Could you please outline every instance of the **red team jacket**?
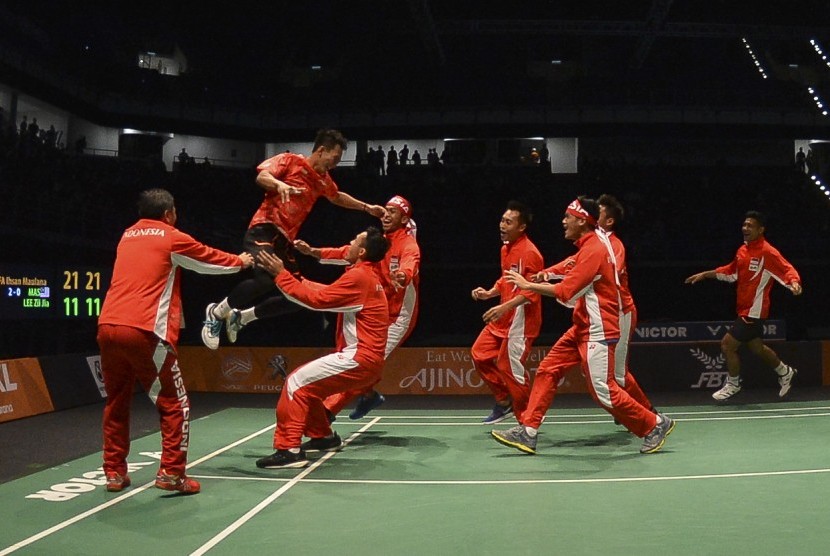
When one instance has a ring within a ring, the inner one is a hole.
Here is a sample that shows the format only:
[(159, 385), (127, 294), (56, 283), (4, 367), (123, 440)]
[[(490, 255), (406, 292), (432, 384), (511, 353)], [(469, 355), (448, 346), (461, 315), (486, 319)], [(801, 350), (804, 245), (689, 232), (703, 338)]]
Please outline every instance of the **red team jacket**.
[(316, 310), (342, 313), (342, 324), (337, 334), (337, 350), (353, 358), (366, 368), (382, 368), (384, 360), (388, 325), (388, 305), (378, 274), (378, 264), (362, 261), (349, 268), (332, 284), (326, 285), (308, 281), (298, 281), (290, 272), (284, 271), (275, 278), (275, 283), (287, 298), (308, 308)]
[(226, 274), (238, 272), (242, 269), (242, 260), (236, 255), (231, 255), (204, 245), (188, 235), (162, 221), (153, 219), (142, 219), (124, 232), (118, 245), (112, 281), (106, 296), (99, 319), (99, 324), (124, 325), (151, 332), (172, 345), (176, 345), (180, 333), (182, 309), (180, 290), (180, 267), (206, 274)]
[(505, 314), (498, 320), (489, 322), (486, 327), (494, 335), (501, 338), (514, 337), (536, 338), (541, 327), (542, 313), (540, 294), (519, 289), (506, 281), (503, 276), (506, 270), (513, 270), (528, 279), (543, 269), (543, 259), (537, 248), (526, 235), (522, 235), (515, 242), (503, 245), (501, 249), (501, 275), (494, 285), (498, 290), (500, 295), (500, 303), (506, 303), (520, 294), (528, 299), (528, 303), (522, 305)]
[(301, 195), (291, 195), (289, 203), (282, 203), (277, 191), (266, 191), (263, 201), (251, 220), (249, 227), (267, 223), (274, 224), (290, 240), (294, 240), (306, 218), (321, 195), (331, 200), (337, 196), (339, 189), (328, 173), (321, 175), (311, 167), (303, 156), (289, 153), (282, 153), (262, 162), (257, 168), (258, 172), (266, 170), (277, 179), (295, 187), (301, 187), (307, 189)]
[(556, 299), (564, 304), (574, 306), (572, 317), (579, 341), (614, 341), (619, 339), (619, 316), (620, 306), (618, 288), (616, 281), (616, 271), (607, 246), (598, 236), (596, 232), (589, 232), (574, 243), (579, 250), (572, 258), (575, 263), (559, 284), (554, 285), (553, 292)]
[(731, 263), (715, 269), (717, 279), (729, 282), (737, 282), (737, 316), (759, 319), (767, 318), (769, 310), (769, 295), (774, 279), (783, 285), (789, 285), (795, 282), (801, 283), (799, 275), (792, 265), (770, 244), (762, 237), (741, 246), (737, 251), (735, 258)]
[[(412, 328), (415, 324), (418, 312), (418, 303), (420, 252), (416, 239), (404, 228), (384, 235), (389, 242), (389, 248), (385, 257), (380, 263), (380, 279), (387, 297), (389, 308), (390, 325), (398, 320), (406, 327)], [(320, 261), (324, 264), (349, 264), (344, 258), (348, 252), (349, 244), (338, 248), (320, 248)], [(406, 276), (403, 288), (395, 288), (391, 280), (391, 271), (402, 270)]]

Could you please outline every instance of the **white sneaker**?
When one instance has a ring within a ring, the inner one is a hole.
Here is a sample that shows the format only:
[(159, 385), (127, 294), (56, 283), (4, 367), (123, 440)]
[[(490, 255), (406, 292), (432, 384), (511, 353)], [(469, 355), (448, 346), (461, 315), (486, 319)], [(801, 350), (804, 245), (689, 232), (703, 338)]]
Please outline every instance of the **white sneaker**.
[(741, 391), (740, 383), (737, 384), (727, 381), (723, 387), (711, 395), (715, 400), (722, 401), (726, 400), (730, 398)]
[(792, 381), (798, 371), (794, 368), (790, 366), (787, 366), (787, 372), (783, 376), (779, 376), (778, 381), (780, 388), (778, 396), (782, 398), (786, 396), (790, 390)]
[(238, 333), (244, 326), (241, 321), (241, 312), (237, 309), (232, 309), (225, 320), (227, 338), (231, 344), (235, 343), (237, 339)]
[(201, 333), (202, 340), (205, 346), (212, 350), (218, 349), (220, 340), (219, 338), (222, 326), (222, 321), (216, 318), (212, 311), (212, 310), (216, 305), (216, 303), (211, 303), (206, 307), (205, 314), (205, 319)]

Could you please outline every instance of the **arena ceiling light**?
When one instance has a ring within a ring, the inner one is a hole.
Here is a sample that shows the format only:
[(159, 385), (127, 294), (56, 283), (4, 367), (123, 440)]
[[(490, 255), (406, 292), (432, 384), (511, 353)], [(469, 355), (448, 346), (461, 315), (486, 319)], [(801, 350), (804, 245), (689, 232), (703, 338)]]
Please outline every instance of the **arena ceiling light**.
[(813, 47), (816, 53), (822, 60), (829, 69), (830, 67), (830, 61), (828, 61), (827, 55), (823, 50), (820, 44), (814, 39), (810, 39), (810, 43)]
[(764, 80), (768, 78), (767, 74), (761, 63), (759, 59), (754, 52), (746, 38), (744, 37), (742, 41), (753, 61), (756, 67)]

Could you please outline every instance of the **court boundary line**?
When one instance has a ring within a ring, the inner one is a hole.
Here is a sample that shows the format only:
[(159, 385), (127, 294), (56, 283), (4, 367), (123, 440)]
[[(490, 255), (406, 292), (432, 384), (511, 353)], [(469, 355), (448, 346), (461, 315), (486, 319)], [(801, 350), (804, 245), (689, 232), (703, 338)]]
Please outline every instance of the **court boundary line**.
[(199, 476), (197, 478), (220, 480), (277, 481), (294, 481), (298, 484), (347, 484), (390, 485), (458, 485), (462, 486), (493, 485), (574, 484), (610, 483), (644, 482), (744, 478), (804, 475), (830, 473), (830, 468), (772, 471), (761, 471), (737, 473), (702, 474), (673, 476), (629, 477), (616, 477), (581, 479), (517, 479), (495, 480), (422, 480), (360, 479), (328, 479), (306, 478), (299, 479), (299, 476), (292, 479), (286, 478), (282, 479), (259, 477), (243, 477)]
[[(155, 484), (155, 478), (147, 483), (123, 493), (114, 498), (78, 514), (1, 550), (0, 556), (5, 556), (40, 540), (72, 525), (84, 519), (119, 503), (129, 498), (147, 490)], [(260, 435), (274, 428), (276, 424), (271, 425), (210, 453), (188, 464), (187, 469), (197, 465)]]
[[(326, 461), (336, 455), (336, 450), (325, 454), (293, 478), (229, 525), (190, 554), (190, 556), (201, 556), (210, 550), (249, 521), (273, 502), (302, 481), (302, 479), (318, 468)], [(348, 444), (379, 421), (381, 417), (377, 417), (353, 433), (343, 443)]]

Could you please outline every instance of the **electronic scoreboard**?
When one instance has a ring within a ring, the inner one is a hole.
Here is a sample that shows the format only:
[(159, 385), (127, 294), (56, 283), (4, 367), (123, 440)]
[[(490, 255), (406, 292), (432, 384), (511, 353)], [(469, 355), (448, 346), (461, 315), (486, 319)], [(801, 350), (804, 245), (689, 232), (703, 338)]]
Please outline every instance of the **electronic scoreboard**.
[(100, 267), (77, 265), (54, 266), (37, 264), (0, 263), (0, 320), (40, 318), (95, 319), (99, 316), (103, 302), (111, 277), (111, 270)]

